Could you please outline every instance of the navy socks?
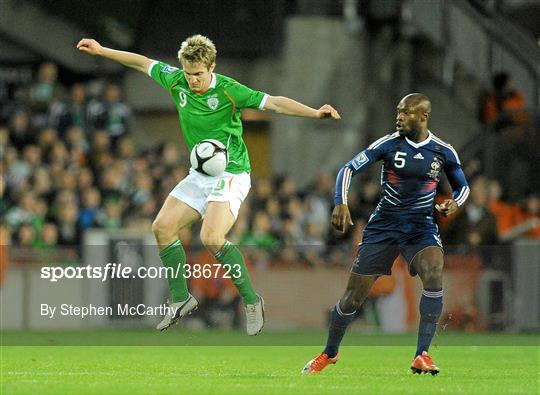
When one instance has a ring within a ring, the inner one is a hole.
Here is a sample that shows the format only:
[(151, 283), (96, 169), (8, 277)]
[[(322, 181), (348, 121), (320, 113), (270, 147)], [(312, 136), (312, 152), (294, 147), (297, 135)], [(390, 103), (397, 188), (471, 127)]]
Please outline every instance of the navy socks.
[(421, 355), (423, 351), (427, 352), (431, 343), (433, 337), (436, 331), (437, 324), (442, 311), (443, 301), (443, 292), (441, 287), (436, 289), (423, 289), (422, 296), (420, 302), (420, 320), (418, 334), (418, 339), (417, 348), (415, 356)]
[(338, 352), (339, 346), (345, 333), (347, 326), (352, 322), (355, 317), (356, 310), (350, 313), (346, 313), (342, 312), (338, 302), (332, 310), (331, 313), (331, 321), (329, 329), (328, 337), (326, 346), (323, 352), (331, 358), (335, 357)]

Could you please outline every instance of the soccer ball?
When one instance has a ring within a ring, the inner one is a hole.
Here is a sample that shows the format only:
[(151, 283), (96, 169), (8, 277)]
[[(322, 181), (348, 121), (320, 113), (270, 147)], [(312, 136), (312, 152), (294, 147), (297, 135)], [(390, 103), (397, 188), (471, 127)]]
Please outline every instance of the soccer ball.
[(195, 145), (191, 152), (190, 159), (192, 168), (208, 176), (219, 176), (226, 168), (228, 160), (228, 156), (226, 148), (224, 144), (217, 140), (211, 139), (205, 139)]

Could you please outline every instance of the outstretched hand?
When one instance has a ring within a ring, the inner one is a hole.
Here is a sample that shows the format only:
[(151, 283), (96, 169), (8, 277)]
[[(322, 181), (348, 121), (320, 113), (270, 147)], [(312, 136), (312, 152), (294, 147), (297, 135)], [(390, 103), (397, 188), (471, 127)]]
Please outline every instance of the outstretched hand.
[(343, 233), (349, 228), (347, 227), (354, 225), (351, 218), (350, 212), (347, 205), (343, 204), (336, 205), (332, 213), (331, 222), (334, 229)]
[(331, 106), (327, 104), (325, 104), (318, 110), (317, 111), (318, 118), (322, 119), (325, 118), (332, 118), (337, 120), (341, 119), (341, 117), (339, 113)]
[(102, 47), (100, 43), (93, 39), (89, 39), (83, 38), (85, 39), (80, 40), (78, 44), (77, 45), (77, 49), (91, 55), (99, 55), (101, 52), (103, 47)]
[(455, 212), (458, 208), (456, 201), (452, 199), (448, 199), (443, 202), (443, 203), (435, 205), (436, 210), (444, 216), (447, 217)]

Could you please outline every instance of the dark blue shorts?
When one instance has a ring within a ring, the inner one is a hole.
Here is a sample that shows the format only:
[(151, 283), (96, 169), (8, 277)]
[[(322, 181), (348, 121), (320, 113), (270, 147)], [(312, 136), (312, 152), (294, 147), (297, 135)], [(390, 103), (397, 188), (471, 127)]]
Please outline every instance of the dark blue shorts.
[(414, 257), (425, 248), (432, 246), (443, 248), (437, 226), (431, 218), (424, 218), (419, 221), (407, 220), (397, 220), (393, 218), (384, 217), (379, 214), (374, 214), (363, 231), (363, 240), (358, 249), (358, 253), (351, 269), (352, 273), (363, 275), (391, 275), (391, 267), (400, 253), (408, 263), (409, 272), (413, 277), (417, 274), (412, 265)]

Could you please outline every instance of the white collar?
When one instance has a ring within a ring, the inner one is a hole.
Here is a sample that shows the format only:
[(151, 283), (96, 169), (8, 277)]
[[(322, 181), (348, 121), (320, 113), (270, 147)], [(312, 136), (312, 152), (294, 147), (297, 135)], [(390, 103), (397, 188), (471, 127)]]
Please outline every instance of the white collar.
[(212, 73), (211, 78), (211, 82), (209, 86), (209, 90), (210, 88), (214, 88), (216, 87), (216, 83), (217, 79), (214, 73)]
[(432, 134), (428, 129), (428, 137), (424, 140), (418, 143), (416, 143), (405, 137), (405, 140), (412, 146), (416, 148), (422, 147), (430, 142), (432, 138)]

